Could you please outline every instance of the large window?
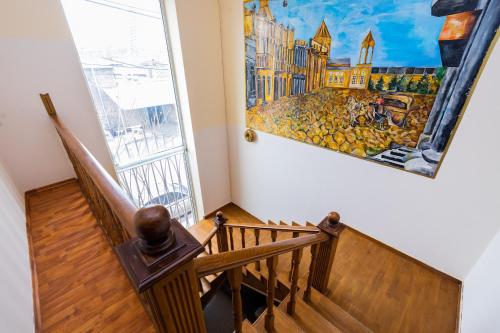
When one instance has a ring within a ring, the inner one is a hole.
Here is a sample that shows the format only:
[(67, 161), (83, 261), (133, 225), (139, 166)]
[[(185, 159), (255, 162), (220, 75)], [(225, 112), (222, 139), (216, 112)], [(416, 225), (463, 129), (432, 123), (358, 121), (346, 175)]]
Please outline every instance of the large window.
[(62, 0), (64, 8), (94, 102), (114, 163), (119, 182), (139, 207), (154, 204), (162, 204), (168, 207), (172, 215), (188, 227), (195, 219), (195, 210), (188, 164), (181, 123), (176, 101), (176, 96), (164, 26), (159, 0)]

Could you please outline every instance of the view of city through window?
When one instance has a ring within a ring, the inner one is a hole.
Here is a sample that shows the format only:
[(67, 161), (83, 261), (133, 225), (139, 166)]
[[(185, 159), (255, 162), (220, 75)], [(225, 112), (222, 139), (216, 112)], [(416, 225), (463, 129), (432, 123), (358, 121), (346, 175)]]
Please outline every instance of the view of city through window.
[(160, 5), (158, 0), (62, 0), (63, 5), (81, 61), (83, 69), (115, 166), (119, 182), (139, 207), (154, 204), (163, 204), (169, 209), (170, 213), (187, 227), (195, 220), (195, 210), (186, 153), (177, 106)]

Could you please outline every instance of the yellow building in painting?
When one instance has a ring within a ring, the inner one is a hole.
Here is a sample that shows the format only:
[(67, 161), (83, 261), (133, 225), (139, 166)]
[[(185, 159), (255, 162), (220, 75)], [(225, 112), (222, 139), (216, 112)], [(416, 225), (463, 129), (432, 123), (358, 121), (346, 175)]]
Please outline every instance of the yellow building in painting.
[(324, 21), (323, 21), (317, 30), (314, 37), (310, 41), (307, 60), (306, 79), (306, 92), (310, 92), (316, 89), (322, 88), (325, 84), (327, 62), (330, 52), (332, 38)]
[(244, 20), (245, 28), (245, 38), (251, 38), (255, 39), (255, 47), (256, 51), (255, 58), (256, 105), (271, 102), (283, 96), (289, 96), (292, 90), (291, 88), (293, 76), (294, 42), (294, 30), (277, 22), (269, 7), (269, 0), (259, 0), (259, 9), (245, 9), (245, 16)]
[(371, 32), (371, 30), (362, 41), (357, 65), (351, 68), (350, 59), (335, 59), (328, 63), (325, 86), (329, 87), (338, 88), (367, 89), (371, 74), (373, 54), (375, 45), (375, 41)]
[(244, 16), (247, 81), (247, 100), (248, 106), (260, 105), (272, 102), (282, 97), (310, 92), (326, 87), (337, 88), (367, 89), (370, 80), (375, 41), (370, 30), (361, 43), (359, 56), (357, 64), (352, 68), (350, 58), (329, 60), (332, 38), (325, 21), (322, 21), (315, 34), (308, 42), (301, 40), (295, 40), (295, 34), (294, 29), (277, 22), (271, 11), (268, 0), (259, 0), (259, 6), (251, 8), (245, 7)]
[(326, 87), (337, 88), (349, 88), (351, 74), (351, 70), (352, 70), (349, 58), (343, 58), (341, 59), (336, 59), (330, 60), (327, 64), (327, 72), (325, 84)]

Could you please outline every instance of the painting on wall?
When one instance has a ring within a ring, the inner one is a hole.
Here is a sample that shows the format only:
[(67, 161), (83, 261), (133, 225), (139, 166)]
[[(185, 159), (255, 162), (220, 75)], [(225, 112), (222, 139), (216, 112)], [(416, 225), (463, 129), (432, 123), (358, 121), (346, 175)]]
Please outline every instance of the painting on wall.
[(458, 123), (469, 95), (491, 45), (495, 41), (500, 19), (500, 1), (494, 0), (244, 0), (246, 103), (246, 117), (247, 127), (322, 147), (431, 177), (435, 176)]

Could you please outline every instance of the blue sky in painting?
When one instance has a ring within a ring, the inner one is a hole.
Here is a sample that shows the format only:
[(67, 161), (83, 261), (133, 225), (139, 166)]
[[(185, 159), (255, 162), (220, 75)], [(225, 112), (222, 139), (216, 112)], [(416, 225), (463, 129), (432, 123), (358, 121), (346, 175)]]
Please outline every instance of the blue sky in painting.
[[(270, 0), (270, 7), (278, 22), (295, 27), (295, 38), (309, 40), (324, 19), (333, 38), (331, 58), (337, 58), (350, 57), (352, 65), (357, 62), (361, 42), (368, 31), (372, 31), (376, 43), (373, 62), (374, 66), (401, 66), (434, 67), (441, 66), (441, 62), (438, 43), (438, 36), (445, 18), (431, 16), (431, 0), (288, 0), (288, 7), (284, 8), (281, 0)], [(253, 2), (259, 7), (259, 0)], [(251, 8), (252, 3), (246, 5)]]

